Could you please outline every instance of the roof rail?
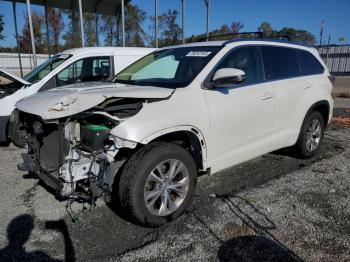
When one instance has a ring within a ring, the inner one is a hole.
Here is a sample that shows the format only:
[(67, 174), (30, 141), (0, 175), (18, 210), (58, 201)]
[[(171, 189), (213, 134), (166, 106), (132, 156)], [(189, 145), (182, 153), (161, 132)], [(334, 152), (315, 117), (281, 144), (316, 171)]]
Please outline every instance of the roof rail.
[[(248, 32), (230, 33), (217, 35), (213, 35), (208, 37), (205, 37), (198, 39), (198, 42), (205, 41), (207, 41), (214, 38), (229, 36), (249, 36), (252, 38), (270, 39), (274, 39), (281, 40), (290, 41), (290, 40), (289, 36), (276, 34), (268, 36), (263, 32), (259, 31), (255, 31), (257, 32)], [(227, 43), (236, 40), (236, 38), (232, 38), (234, 39), (227, 40), (226, 44)], [(248, 37), (242, 37), (245, 38), (250, 38)]]
[(213, 38), (229, 36), (244, 36), (242, 35), (255, 36), (253, 35), (260, 37), (258, 38), (263, 38), (263, 32), (241, 32), (237, 33), (231, 33), (216, 35), (214, 35), (206, 37), (201, 38), (196, 42), (207, 41)]

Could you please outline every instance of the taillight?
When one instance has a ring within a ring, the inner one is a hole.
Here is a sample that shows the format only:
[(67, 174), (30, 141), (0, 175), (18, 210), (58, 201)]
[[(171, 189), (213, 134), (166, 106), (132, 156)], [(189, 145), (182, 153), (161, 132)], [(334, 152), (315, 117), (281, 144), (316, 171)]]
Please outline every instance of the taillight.
[(336, 77), (332, 75), (329, 75), (328, 78), (334, 88), (335, 80), (336, 82)]

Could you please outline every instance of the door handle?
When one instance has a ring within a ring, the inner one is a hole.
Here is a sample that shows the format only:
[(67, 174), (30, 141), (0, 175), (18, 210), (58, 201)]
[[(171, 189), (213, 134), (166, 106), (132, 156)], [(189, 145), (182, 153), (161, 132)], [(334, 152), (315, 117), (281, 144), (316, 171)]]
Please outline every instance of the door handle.
[(274, 97), (274, 94), (269, 92), (266, 92), (261, 98), (261, 100), (266, 100), (270, 99)]
[(308, 89), (312, 87), (312, 85), (310, 84), (306, 84), (304, 87), (304, 89)]

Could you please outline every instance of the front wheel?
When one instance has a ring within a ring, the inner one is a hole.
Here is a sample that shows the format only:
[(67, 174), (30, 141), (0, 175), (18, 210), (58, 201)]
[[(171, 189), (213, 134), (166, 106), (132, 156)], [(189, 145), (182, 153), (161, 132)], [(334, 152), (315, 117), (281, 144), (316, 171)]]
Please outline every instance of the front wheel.
[(313, 111), (306, 117), (302, 126), (297, 143), (296, 143), (295, 147), (299, 156), (302, 158), (308, 158), (312, 157), (317, 154), (320, 148), (324, 133), (325, 125), (323, 117), (319, 111)]
[(161, 225), (174, 220), (180, 216), (190, 205), (194, 197), (195, 191), (197, 172), (196, 166), (191, 154), (181, 147), (170, 143), (157, 142), (146, 146), (131, 157), (127, 162), (122, 172), (119, 183), (119, 197), (122, 207), (132, 221), (139, 225), (152, 227)]
[(24, 148), (25, 146), (25, 141), (20, 137), (19, 132), (19, 126), (18, 115), (18, 111), (15, 110), (11, 115), (9, 121), (8, 128), (8, 132), (10, 140), (12, 141), (14, 145), (20, 148)]

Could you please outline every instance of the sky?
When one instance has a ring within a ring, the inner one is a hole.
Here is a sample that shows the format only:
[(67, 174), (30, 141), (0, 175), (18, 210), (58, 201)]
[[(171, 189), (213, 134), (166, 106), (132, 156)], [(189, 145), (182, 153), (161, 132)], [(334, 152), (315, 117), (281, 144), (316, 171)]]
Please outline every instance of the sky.
[[(346, 43), (350, 43), (350, 0), (246, 0), (210, 0), (211, 4), (209, 30), (218, 29), (221, 25), (239, 21), (244, 24), (244, 28), (240, 31), (255, 31), (264, 20), (270, 23), (274, 29), (278, 30), (284, 27), (290, 27), (307, 30), (314, 34), (319, 42), (320, 25), (322, 20), (325, 20), (323, 40), (328, 40), (328, 36), (331, 35), (331, 43), (338, 43), (339, 37), (344, 37)], [(185, 37), (197, 34), (205, 33), (206, 23), (206, 11), (204, 0), (186, 0), (186, 24)], [(0, 46), (15, 46), (14, 25), (12, 11), (12, 2), (0, 0), (0, 14), (4, 15), (5, 26), (4, 35), (7, 36), (5, 40), (0, 41)], [(160, 14), (168, 9), (177, 9), (179, 12), (178, 23), (181, 27), (181, 0), (158, 0), (158, 9)], [(132, 0), (131, 2), (146, 11), (149, 16), (154, 15), (154, 0)], [(25, 4), (17, 3), (17, 16), (19, 33), (23, 26), (27, 8)], [(43, 13), (43, 7), (32, 5), (32, 10), (36, 10)], [(89, 0), (82, 0), (82, 4)]]

